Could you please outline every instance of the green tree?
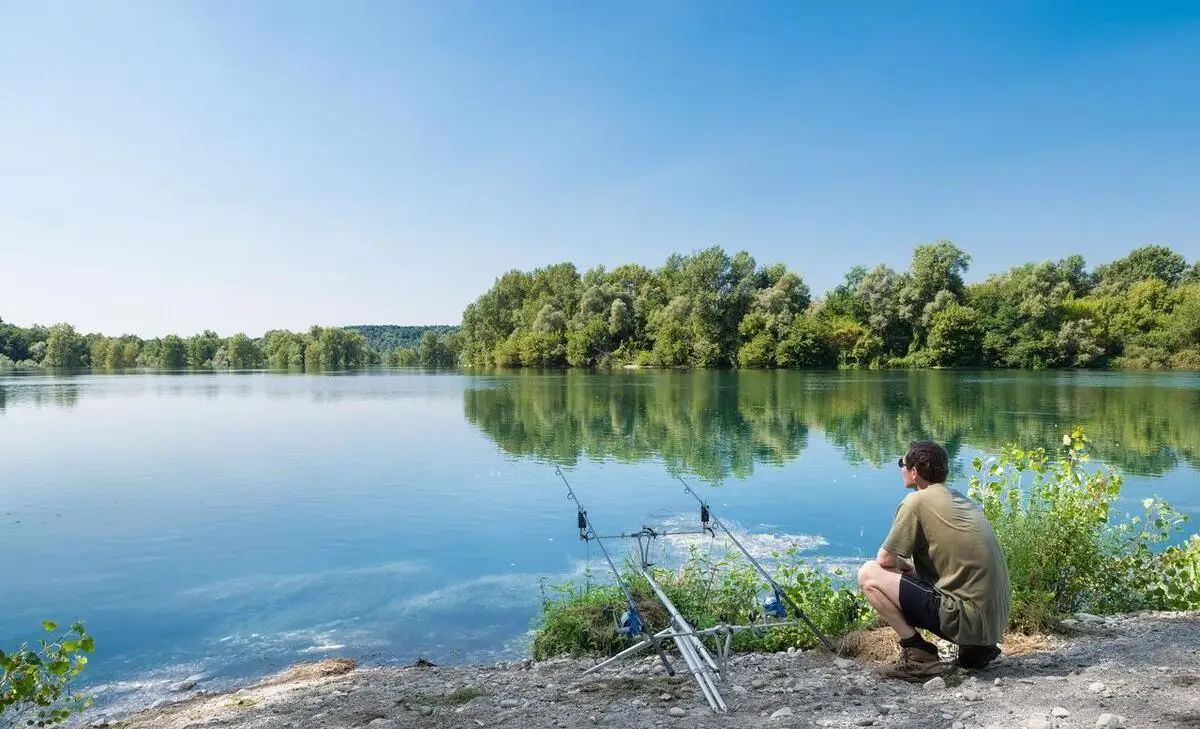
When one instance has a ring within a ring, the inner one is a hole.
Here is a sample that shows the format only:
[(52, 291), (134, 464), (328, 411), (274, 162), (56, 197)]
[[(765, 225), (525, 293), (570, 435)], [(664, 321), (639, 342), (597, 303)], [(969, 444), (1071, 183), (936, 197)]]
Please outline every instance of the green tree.
[(163, 369), (174, 370), (182, 369), (187, 365), (188, 351), (186, 343), (176, 335), (168, 335), (162, 339), (158, 365)]
[(1146, 246), (1134, 250), (1126, 257), (1097, 268), (1096, 276), (1100, 284), (1110, 291), (1123, 291), (1138, 282), (1153, 278), (1170, 287), (1179, 286), (1187, 269), (1187, 265), (1184, 257), (1165, 246)]
[(983, 332), (978, 315), (972, 308), (952, 303), (933, 315), (930, 326), (928, 348), (935, 363), (944, 366), (973, 366), (980, 362), (982, 355)]
[(45, 346), (45, 352), (42, 362), (43, 366), (50, 368), (77, 368), (84, 367), (88, 356), (87, 345), (83, 337), (79, 335), (71, 325), (63, 323), (51, 327)]
[(187, 339), (187, 365), (193, 368), (204, 368), (213, 366), (212, 361), (218, 350), (224, 342), (214, 331), (206, 330), (201, 334), (195, 335)]
[(223, 346), (226, 352), (227, 367), (234, 369), (252, 369), (262, 366), (264, 358), (263, 353), (259, 346), (244, 333), (237, 333), (227, 339)]

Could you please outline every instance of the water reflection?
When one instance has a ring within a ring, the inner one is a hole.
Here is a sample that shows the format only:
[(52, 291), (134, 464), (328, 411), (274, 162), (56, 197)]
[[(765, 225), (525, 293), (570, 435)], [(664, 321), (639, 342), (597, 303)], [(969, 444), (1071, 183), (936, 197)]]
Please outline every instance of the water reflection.
[(946, 444), (952, 458), (966, 446), (992, 450), (1012, 441), (1027, 446), (1053, 446), (1067, 427), (1083, 425), (1093, 439), (1097, 457), (1132, 474), (1161, 475), (1184, 463), (1200, 470), (1200, 382), (1193, 376), (1162, 375), (917, 372), (889, 373), (814, 373), (782, 372), (642, 372), (599, 375), (581, 372), (551, 374), (517, 373), (464, 392), (464, 416), (508, 454), (572, 464), (581, 459), (611, 458), (626, 461), (656, 459), (714, 481), (750, 476), (756, 463), (777, 464), (796, 460), (806, 448), (811, 432), (819, 431), (852, 462), (879, 466), (893, 461), (914, 440), (930, 437)]

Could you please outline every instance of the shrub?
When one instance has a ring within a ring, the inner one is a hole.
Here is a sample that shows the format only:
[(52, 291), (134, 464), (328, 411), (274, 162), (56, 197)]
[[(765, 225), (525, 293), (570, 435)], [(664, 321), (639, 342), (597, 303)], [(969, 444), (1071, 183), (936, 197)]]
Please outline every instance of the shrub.
[[(94, 638), (87, 633), (83, 624), (78, 622), (73, 624), (68, 632), (52, 640), (40, 639), (40, 650), (34, 651), (24, 643), (13, 653), (0, 652), (0, 727), (14, 727), (20, 724), (42, 727), (60, 723), (91, 704), (91, 699), (73, 694), (70, 690), (70, 681), (81, 673), (87, 662), (86, 654), (91, 653), (94, 647)], [(48, 634), (57, 631), (58, 627), (54, 622), (44, 621), (43, 628)]]
[(1065, 436), (1059, 458), (1051, 460), (1045, 449), (1026, 450), (1006, 445), (996, 459), (974, 459), (969, 491), (993, 525), (1005, 554), (1013, 590), (1013, 628), (1038, 631), (1051, 625), (1058, 616), (1075, 612), (1113, 613), (1132, 610), (1200, 607), (1196, 569), (1200, 550), (1194, 540), (1184, 545), (1161, 547), (1188, 519), (1162, 500), (1149, 499), (1144, 502), (1145, 516), (1131, 517), (1114, 512), (1122, 487), (1122, 477), (1111, 469), (1087, 470), (1089, 440), (1080, 428)]
[[(678, 569), (651, 567), (651, 576), (689, 622), (701, 629), (722, 623), (744, 625), (762, 621), (761, 597), (771, 592), (768, 583), (740, 553), (724, 554), (714, 558), (694, 546)], [(613, 584), (590, 585), (590, 575), (583, 585), (573, 582), (549, 587), (535, 631), (532, 654), (538, 660), (555, 655), (611, 655), (632, 644), (632, 640), (616, 632), (616, 622), (628, 607), (623, 593)], [(783, 553), (774, 553), (772, 576), (825, 635), (836, 638), (867, 624), (873, 615), (846, 585), (840, 571), (829, 572), (803, 564), (795, 544)], [(806, 648), (817, 645), (817, 638), (805, 625), (789, 625), (762, 631), (743, 631), (733, 638), (734, 651), (779, 651), (789, 647)], [(669, 614), (654, 595), (647, 581), (629, 564), (621, 574), (649, 631), (657, 631), (669, 625)]]

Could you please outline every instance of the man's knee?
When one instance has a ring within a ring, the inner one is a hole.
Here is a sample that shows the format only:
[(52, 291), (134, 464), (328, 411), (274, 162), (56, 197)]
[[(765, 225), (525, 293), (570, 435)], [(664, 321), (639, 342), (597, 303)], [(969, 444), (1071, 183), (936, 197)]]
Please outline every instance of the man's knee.
[(878, 570), (882, 569), (876, 560), (870, 560), (863, 564), (859, 569), (857, 578), (860, 588), (866, 589), (869, 586), (873, 586), (875, 582), (875, 576)]

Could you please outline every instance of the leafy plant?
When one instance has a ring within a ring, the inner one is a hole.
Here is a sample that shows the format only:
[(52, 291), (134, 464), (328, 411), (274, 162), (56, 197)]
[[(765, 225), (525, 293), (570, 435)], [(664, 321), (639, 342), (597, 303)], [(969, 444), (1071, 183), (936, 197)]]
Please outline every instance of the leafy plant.
[[(23, 644), (13, 653), (0, 652), (0, 727), (33, 726), (44, 727), (60, 723), (92, 704), (91, 698), (74, 694), (70, 689), (70, 682), (82, 672), (87, 663), (87, 655), (94, 650), (94, 638), (86, 632), (83, 622), (75, 622), (67, 632), (55, 638), (40, 640), (40, 650), (34, 650)], [(44, 621), (42, 627), (46, 633), (55, 633), (59, 628), (54, 622)]]
[(1114, 507), (1121, 494), (1123, 479), (1112, 469), (1089, 470), (1090, 443), (1084, 431), (1078, 427), (1064, 436), (1059, 456), (1053, 460), (1044, 448), (1028, 450), (1006, 445), (995, 459), (974, 459), (969, 491), (994, 527), (1005, 554), (1013, 590), (1013, 627), (1035, 631), (1048, 627), (1058, 616), (1079, 611), (1110, 613), (1141, 609), (1199, 607), (1200, 587), (1196, 575), (1200, 546), (1162, 546), (1189, 519), (1164, 501), (1150, 498), (1143, 502), (1144, 516), (1132, 517), (1118, 513)]
[[(769, 585), (741, 553), (722, 553), (717, 556), (693, 546), (677, 568), (650, 567), (651, 577), (692, 625), (701, 629), (721, 624), (744, 625), (764, 622), (762, 603), (773, 594)], [(579, 655), (611, 655), (630, 645), (630, 640), (616, 631), (616, 622), (627, 608), (624, 594), (613, 584), (590, 585), (572, 582), (549, 586), (535, 632), (532, 654), (538, 659), (560, 654)], [(783, 552), (774, 552), (772, 576), (826, 636), (838, 637), (867, 624), (872, 614), (847, 586), (839, 569), (831, 572), (805, 564), (794, 544)], [(733, 639), (734, 651), (778, 651), (789, 647), (806, 648), (817, 645), (817, 637), (804, 625), (788, 625), (767, 630), (739, 632)], [(646, 579), (629, 563), (622, 571), (622, 579), (629, 588), (648, 630), (660, 630), (668, 625), (669, 615), (656, 598)]]

